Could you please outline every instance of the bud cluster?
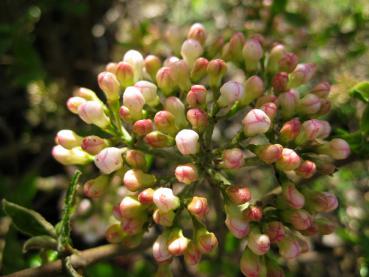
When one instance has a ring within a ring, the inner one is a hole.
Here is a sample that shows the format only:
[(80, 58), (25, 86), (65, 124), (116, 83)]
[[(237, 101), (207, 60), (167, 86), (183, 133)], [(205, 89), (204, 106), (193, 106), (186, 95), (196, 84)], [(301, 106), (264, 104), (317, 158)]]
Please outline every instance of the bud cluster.
[[(190, 29), (180, 51), (182, 57), (170, 57), (163, 61), (157, 55), (144, 56), (136, 50), (128, 50), (120, 62), (108, 64), (103, 72), (98, 75), (97, 81), (107, 101), (100, 100), (93, 91), (81, 87), (67, 102), (67, 108), (84, 122), (101, 128), (100, 135), (81, 136), (70, 130), (60, 130), (55, 139), (57, 145), (52, 152), (55, 159), (65, 165), (82, 165), (94, 163), (100, 172), (99, 176), (87, 181), (82, 188), (86, 197), (98, 199), (108, 191), (114, 176), (119, 179), (126, 192), (113, 209), (114, 223), (106, 230), (106, 237), (109, 242), (134, 246), (140, 243), (145, 233), (156, 223), (161, 231), (153, 245), (153, 257), (161, 265), (170, 263), (174, 257), (182, 255), (189, 265), (198, 264), (202, 256), (217, 251), (218, 238), (206, 225), (208, 212), (212, 208), (211, 189), (222, 193), (226, 217), (225, 224), (234, 237), (248, 241), (240, 262), (240, 269), (245, 276), (284, 276), (283, 270), (265, 254), (272, 250), (285, 259), (292, 259), (307, 251), (309, 246), (303, 236), (331, 233), (335, 224), (323, 214), (337, 209), (338, 201), (333, 193), (318, 191), (299, 184), (317, 175), (331, 174), (335, 169), (334, 161), (348, 158), (350, 147), (342, 138), (331, 138), (331, 125), (320, 117), (330, 111), (329, 95), (330, 85), (325, 82), (310, 86), (316, 67), (312, 64), (299, 62), (297, 56), (279, 43), (269, 48), (261, 36), (245, 37), (241, 32), (235, 33), (227, 43), (223, 40), (212, 41), (201, 24), (196, 23)], [(228, 173), (248, 165), (252, 160), (275, 171), (277, 196), (253, 199), (250, 185), (233, 183), (227, 178)], [(213, 140), (213, 132), (219, 122), (232, 119), (236, 113), (243, 116), (239, 123), (241, 128), (233, 140), (220, 145)], [(236, 65), (244, 75), (235, 77), (232, 70)], [(182, 222), (187, 215), (192, 221), (192, 229)], [(174, 189), (177, 183), (181, 189)]]

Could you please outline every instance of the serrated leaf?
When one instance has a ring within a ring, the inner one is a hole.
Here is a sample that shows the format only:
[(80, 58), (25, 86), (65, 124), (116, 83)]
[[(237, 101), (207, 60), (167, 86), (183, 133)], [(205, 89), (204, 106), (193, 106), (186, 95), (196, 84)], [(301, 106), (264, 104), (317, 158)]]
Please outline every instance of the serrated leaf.
[(360, 128), (363, 133), (365, 134), (369, 134), (369, 104), (368, 104), (365, 109), (362, 116), (360, 124)]
[(51, 249), (56, 250), (57, 246), (57, 240), (52, 237), (45, 235), (41, 235), (43, 236), (36, 236), (29, 239), (24, 243), (23, 247), (23, 251), (24, 253), (30, 251), (28, 250), (41, 249)]
[(366, 81), (359, 83), (353, 87), (350, 91), (350, 95), (364, 102), (369, 103), (369, 81)]
[(31, 236), (48, 235), (52, 237), (56, 237), (56, 232), (52, 224), (47, 221), (43, 216), (35, 211), (26, 208), (16, 204), (3, 199), (2, 203), (4, 212), (10, 217), (11, 217), (13, 225), (21, 232), (27, 235)]

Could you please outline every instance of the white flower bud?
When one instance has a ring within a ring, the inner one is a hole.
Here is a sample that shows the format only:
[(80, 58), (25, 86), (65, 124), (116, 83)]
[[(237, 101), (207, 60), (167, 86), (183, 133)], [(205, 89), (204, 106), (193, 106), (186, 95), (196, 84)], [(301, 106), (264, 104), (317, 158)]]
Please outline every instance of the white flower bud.
[(183, 129), (176, 135), (175, 139), (178, 150), (184, 155), (192, 155), (198, 153), (199, 149), (199, 144), (198, 139), (199, 141), (199, 136), (195, 131), (188, 129)]

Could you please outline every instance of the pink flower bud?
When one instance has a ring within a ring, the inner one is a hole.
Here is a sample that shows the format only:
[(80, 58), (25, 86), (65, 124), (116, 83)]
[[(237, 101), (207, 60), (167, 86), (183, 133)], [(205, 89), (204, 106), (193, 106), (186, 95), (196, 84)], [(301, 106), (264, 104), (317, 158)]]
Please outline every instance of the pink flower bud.
[(259, 109), (251, 109), (253, 110), (249, 111), (242, 121), (242, 123), (244, 127), (244, 132), (246, 136), (253, 136), (266, 133), (269, 129), (271, 125), (271, 122), (269, 118), (264, 111), (263, 111)]
[(105, 71), (115, 74), (116, 74), (116, 71), (118, 64), (113, 62), (111, 62), (107, 64), (105, 68)]
[(108, 147), (100, 151), (95, 157), (95, 161), (94, 159), (95, 164), (103, 174), (109, 174), (121, 168), (123, 164), (123, 160), (122, 156), (123, 152), (122, 149), (117, 148), (113, 147)]
[(290, 207), (295, 209), (299, 209), (303, 207), (305, 203), (305, 199), (303, 195), (297, 190), (294, 184), (290, 183), (287, 183), (289, 184), (283, 186), (282, 189), (282, 194), (286, 202)]
[(168, 235), (166, 234), (162, 234), (157, 238), (153, 245), (153, 256), (157, 262), (161, 263), (171, 259), (172, 256), (168, 250)]
[(312, 141), (318, 138), (324, 138), (330, 134), (331, 128), (328, 122), (320, 120), (314, 119), (313, 119), (305, 121), (302, 125), (302, 129), (296, 139), (296, 144), (303, 144), (307, 142), (308, 141)]
[(151, 119), (144, 119), (136, 121), (133, 125), (133, 131), (136, 135), (140, 136), (144, 136), (148, 134), (153, 131), (153, 124)]
[(95, 92), (91, 90), (86, 88), (81, 87), (75, 91), (75, 96), (80, 97), (88, 101), (100, 101), (100, 100), (97, 96)]
[(146, 168), (146, 164), (145, 155), (143, 152), (136, 150), (128, 150), (126, 153), (125, 159), (130, 167), (144, 169)]
[(192, 164), (186, 164), (182, 165), (178, 165), (175, 170), (175, 175), (178, 181), (186, 184), (190, 184), (197, 181), (198, 179), (198, 173), (196, 167)]
[(135, 50), (130, 50), (126, 52), (123, 58), (123, 62), (125, 62), (131, 65), (133, 69), (134, 75), (134, 82), (138, 81), (142, 76), (142, 72), (144, 64), (144, 60), (142, 54), (139, 52)]
[(166, 227), (171, 227), (175, 218), (176, 213), (172, 210), (167, 211), (165, 212), (158, 209), (156, 209), (153, 214), (153, 219), (156, 224)]
[(271, 243), (277, 243), (281, 241), (285, 236), (285, 228), (283, 224), (281, 222), (277, 221), (274, 221), (267, 223), (264, 228), (265, 235), (266, 234), (269, 238)]
[(219, 59), (213, 59), (215, 60), (211, 60), (208, 64), (207, 70), (209, 78), (209, 83), (210, 87), (215, 87), (219, 86), (220, 83), (227, 70), (227, 66), (225, 62), (223, 60)]
[(312, 89), (311, 93), (312, 93), (321, 98), (327, 98), (329, 94), (331, 87), (329, 83), (327, 82), (323, 82), (318, 84)]
[(112, 214), (116, 220), (117, 219), (119, 222), (122, 218), (122, 216), (120, 210), (120, 203), (116, 205), (115, 205), (112, 210)]
[(98, 198), (104, 193), (106, 189), (109, 184), (109, 176), (105, 175), (101, 175), (97, 177), (97, 178), (89, 180), (83, 185), (83, 190), (85, 195), (90, 198)]
[(233, 149), (228, 149), (223, 152), (223, 160), (222, 164), (225, 168), (230, 169), (235, 169), (239, 168), (243, 166), (245, 162), (245, 155), (243, 151), (241, 149), (237, 148), (231, 148)]
[(297, 230), (305, 230), (309, 228), (312, 224), (312, 216), (306, 211), (302, 209), (297, 209), (299, 210), (288, 210), (283, 212), (282, 215), (283, 219), (287, 222), (291, 224)]
[(195, 60), (199, 57), (200, 57), (203, 52), (203, 49), (199, 41), (198, 41), (194, 39), (187, 39), (187, 40), (183, 42), (181, 49), (181, 54), (183, 58), (188, 64), (190, 66), (192, 66)]
[[(163, 64), (166, 67), (170, 67), (172, 69), (171, 65), (172, 65), (177, 62), (181, 60), (177, 57), (175, 56), (171, 56), (166, 59), (165, 60)], [(172, 71), (172, 78), (173, 76), (174, 78), (173, 74), (174, 75)]]
[(174, 135), (176, 134), (178, 130), (175, 124), (175, 119), (174, 115), (167, 111), (160, 111), (156, 113), (154, 118), (154, 122), (157, 129), (158, 130), (162, 132), (170, 135)]
[(272, 85), (274, 92), (278, 94), (279, 93), (284, 92), (288, 90), (288, 74), (285, 72), (279, 72), (273, 77), (272, 81)]
[(180, 151), (182, 155), (193, 155), (199, 152), (199, 144), (198, 139), (199, 141), (199, 136), (195, 131), (188, 129), (183, 129), (176, 135), (175, 139), (178, 150)]
[(263, 145), (258, 147), (256, 151), (257, 156), (263, 161), (268, 164), (270, 164), (274, 163), (279, 160), (282, 156), (283, 147), (279, 144), (271, 144), (269, 145)]
[(255, 75), (248, 78), (245, 83), (244, 90), (244, 95), (240, 102), (241, 102), (242, 105), (247, 105), (259, 97), (264, 93), (264, 83), (262, 79), (258, 76)]
[(131, 123), (133, 119), (130, 112), (128, 108), (124, 106), (121, 106), (119, 110), (119, 112), (120, 118), (126, 122), (127, 122)]
[(59, 130), (55, 138), (55, 142), (60, 145), (67, 149), (72, 149), (72, 148), (80, 146), (82, 142), (82, 137), (78, 136), (74, 131), (70, 130)]
[(138, 81), (134, 86), (139, 89), (143, 96), (145, 100), (145, 104), (149, 105), (150, 106), (156, 106), (159, 102), (159, 98), (157, 94), (157, 89), (156, 85), (150, 82), (146, 81)]
[(140, 202), (141, 203), (147, 205), (153, 204), (153, 198), (154, 190), (151, 188), (147, 188), (138, 194), (138, 199)]
[(108, 101), (112, 102), (117, 101), (119, 100), (120, 96), (120, 85), (116, 77), (113, 73), (107, 72), (103, 72), (98, 75), (98, 83), (100, 88), (104, 93)]
[(249, 71), (256, 71), (258, 67), (258, 63), (261, 59), (263, 56), (263, 50), (262, 46), (258, 40), (256, 39), (250, 39), (245, 42), (245, 43), (242, 51), (246, 66), (246, 70)]
[(92, 158), (90, 155), (83, 151), (78, 147), (77, 148), (67, 149), (60, 145), (58, 145), (53, 147), (52, 151), (52, 155), (56, 161), (57, 160), (60, 163), (64, 165), (82, 165), (91, 162)]
[(209, 61), (205, 58), (201, 57), (197, 59), (194, 64), (191, 71), (191, 79), (193, 82), (197, 82), (204, 78), (207, 72), (207, 68)]
[(260, 256), (256, 255), (251, 251), (247, 248), (246, 248), (242, 255), (240, 262), (240, 269), (244, 276), (249, 277), (253, 277), (264, 276), (266, 272), (265, 262), (264, 261)]
[(199, 263), (201, 259), (202, 254), (201, 253), (194, 242), (192, 241), (190, 241), (187, 246), (186, 250), (184, 253), (184, 258), (187, 264), (190, 265), (195, 265)]
[(115, 73), (118, 80), (119, 81), (121, 86), (124, 87), (132, 86), (134, 83), (134, 70), (130, 63), (124, 62), (119, 62), (117, 65), (116, 71)]
[(187, 38), (196, 40), (202, 45), (204, 45), (206, 38), (206, 31), (203, 25), (199, 23), (194, 23), (189, 30), (187, 34)]
[(88, 153), (92, 155), (96, 155), (97, 154), (102, 150), (107, 147), (108, 147), (109, 143), (104, 139), (97, 136), (87, 136), (82, 139), (81, 148)]
[(175, 118), (175, 122), (178, 128), (182, 128), (186, 126), (188, 124), (186, 120), (185, 109), (185, 107), (183, 103), (179, 98), (173, 96), (166, 98), (164, 106), (165, 106), (165, 110), (166, 110), (173, 114)]
[(288, 148), (284, 148), (282, 151), (282, 156), (276, 163), (277, 168), (281, 169), (279, 170), (288, 171), (293, 170), (299, 167), (301, 163), (301, 159), (297, 153), (293, 150)]
[(234, 204), (239, 205), (243, 204), (251, 200), (252, 196), (250, 191), (248, 187), (244, 186), (236, 185), (232, 185), (228, 187), (227, 187), (226, 191), (227, 195)]
[(161, 187), (161, 188), (156, 189), (153, 196), (153, 200), (155, 204), (158, 208), (159, 209), (164, 212), (168, 212), (169, 210), (173, 210), (179, 207), (180, 205), (180, 201), (178, 197), (174, 195), (172, 189), (168, 188)]
[(123, 105), (129, 109), (130, 115), (132, 119), (140, 119), (141, 116), (142, 118), (142, 110), (145, 103), (145, 101), (144, 97), (139, 89), (131, 86), (126, 88), (123, 94)]
[(338, 201), (336, 197), (333, 193), (327, 192), (314, 192), (309, 195), (308, 196), (308, 206), (312, 209), (317, 212), (330, 212), (334, 210), (338, 207)]
[(320, 109), (318, 113), (318, 115), (323, 115), (327, 114), (331, 111), (332, 105), (331, 107), (331, 102), (327, 99), (321, 98), (320, 101)]
[(196, 85), (192, 86), (186, 97), (186, 100), (189, 106), (193, 108), (196, 107), (200, 107), (205, 105), (206, 103), (206, 97), (207, 91), (205, 87), (201, 85)]
[(142, 170), (138, 169), (133, 169), (129, 170), (125, 173), (123, 178), (123, 182), (126, 188), (131, 191), (136, 191), (141, 189), (144, 187), (148, 187), (154, 185), (156, 181), (156, 179), (154, 175), (144, 173)]
[(188, 211), (193, 215), (201, 219), (205, 217), (209, 210), (208, 205), (207, 199), (203, 197), (194, 196), (191, 201), (187, 206)]
[(169, 67), (163, 67), (159, 69), (156, 75), (156, 79), (158, 87), (161, 89), (165, 96), (167, 96), (171, 95), (174, 90), (175, 86), (175, 84), (172, 75), (172, 69)]
[(314, 94), (307, 94), (306, 96), (299, 100), (298, 106), (299, 111), (304, 114), (310, 115), (318, 113), (321, 107), (321, 101), (319, 97)]
[(116, 224), (112, 225), (106, 230), (105, 235), (106, 240), (110, 243), (119, 243), (121, 242), (124, 235), (119, 224)]
[(66, 104), (69, 111), (75, 114), (78, 114), (78, 109), (80, 105), (86, 102), (86, 100), (84, 98), (76, 96), (72, 97), (71, 97), (68, 99)]
[(313, 162), (308, 160), (304, 160), (300, 165), (295, 171), (297, 174), (298, 175), (305, 179), (311, 178), (315, 173), (316, 171), (316, 164)]
[(220, 89), (220, 96), (217, 101), (218, 105), (221, 107), (227, 107), (231, 106), (237, 101), (243, 98), (244, 92), (244, 88), (243, 84), (240, 83), (235, 81), (229, 81), (225, 83), (224, 83), (222, 87)]
[(294, 88), (306, 83), (312, 78), (316, 70), (316, 65), (312, 64), (298, 64), (292, 73), (290, 74), (289, 79), (289, 86), (290, 88)]
[(81, 104), (78, 109), (78, 113), (80, 118), (86, 123), (89, 124), (93, 124), (101, 128), (106, 128), (110, 123), (110, 119), (108, 118), (104, 112), (104, 108), (101, 103), (100, 103), (96, 101), (85, 101), (87, 102)]
[[(123, 217), (121, 220), (121, 229), (129, 236), (133, 236), (142, 233), (143, 226), (145, 222), (146, 219), (143, 217)], [(130, 244), (124, 243), (125, 245), (129, 245)]]
[(135, 198), (131, 196), (125, 196), (120, 203), (119, 206), (120, 213), (122, 218), (126, 218), (141, 217), (143, 213), (144, 209), (143, 205)]
[(233, 217), (229, 214), (228, 213), (225, 222), (225, 224), (229, 230), (236, 238), (241, 239), (247, 236), (249, 232), (249, 225), (248, 221), (242, 218), (237, 217)]
[(155, 77), (158, 71), (161, 66), (161, 62), (159, 58), (157, 56), (153, 55), (149, 55), (145, 58), (144, 63), (146, 71), (150, 76), (152, 80), (155, 80)]
[(278, 100), (278, 104), (280, 108), (282, 117), (287, 118), (289, 118), (295, 115), (297, 108), (299, 95), (297, 91), (293, 90), (289, 90), (288, 92), (285, 92), (279, 95)]
[(289, 142), (294, 140), (298, 135), (300, 131), (301, 127), (301, 123), (299, 119), (297, 118), (295, 118), (291, 120), (286, 122), (282, 127), (280, 131), (280, 137), (281, 141), (285, 142)]
[(288, 259), (293, 259), (299, 256), (301, 251), (300, 245), (299, 243), (294, 237), (290, 236), (286, 236), (282, 241), (278, 243), (279, 251), (279, 253), (283, 258)]
[(173, 138), (159, 131), (152, 131), (144, 137), (144, 139), (145, 143), (146, 143), (152, 147), (156, 148), (160, 148), (172, 146), (174, 142)]
[(341, 160), (345, 159), (349, 156), (350, 152), (350, 147), (348, 143), (344, 140), (342, 139), (336, 138), (327, 143), (324, 144), (318, 148), (319, 153), (326, 154), (330, 156), (334, 159), (337, 160)]
[(270, 241), (268, 236), (264, 234), (260, 234), (259, 232), (254, 229), (254, 230), (251, 231), (248, 237), (248, 246), (253, 253), (257, 255), (263, 255), (267, 253), (269, 251), (270, 247)]
[(271, 50), (269, 56), (267, 67), (268, 72), (275, 73), (278, 71), (279, 71), (279, 62), (281, 59), (287, 52), (283, 44), (276, 44)]
[(274, 95), (264, 95), (266, 96), (262, 96), (258, 98), (256, 102), (255, 107), (260, 107), (267, 103), (276, 103), (277, 99), (278, 98)]
[(178, 60), (169, 66), (172, 70), (172, 76), (173, 80), (178, 87), (183, 91), (187, 91), (189, 90), (191, 86), (190, 75), (190, 70), (188, 64), (183, 60)]
[(196, 240), (197, 246), (201, 253), (209, 253), (213, 251), (217, 246), (218, 245), (218, 241), (214, 233), (210, 232), (203, 228), (196, 231)]
[(229, 44), (229, 50), (228, 50), (230, 58), (235, 61), (242, 59), (242, 52), (245, 41), (245, 39), (244, 35), (240, 32), (235, 32), (230, 39)]
[(248, 208), (243, 211), (243, 214), (244, 218), (250, 221), (255, 221), (257, 222), (261, 220), (263, 216), (263, 213), (261, 208), (256, 206), (249, 206)]
[(194, 109), (189, 109), (187, 112), (187, 119), (190, 123), (191, 124), (193, 129), (197, 131), (202, 132), (208, 125), (208, 114), (202, 110), (198, 108), (192, 108)]
[(293, 53), (288, 52), (283, 55), (279, 62), (279, 70), (282, 71), (289, 73), (291, 73), (296, 67), (298, 63), (298, 57)]
[(335, 222), (327, 218), (319, 217), (320, 218), (316, 218), (314, 223), (315, 223), (316, 226), (320, 235), (326, 235), (330, 234), (334, 232), (337, 226)]
[(182, 230), (178, 230), (176, 229), (169, 234), (168, 245), (168, 250), (171, 255), (175, 256), (179, 256), (183, 254), (184, 254), (190, 241), (189, 239), (183, 236), (183, 234)]

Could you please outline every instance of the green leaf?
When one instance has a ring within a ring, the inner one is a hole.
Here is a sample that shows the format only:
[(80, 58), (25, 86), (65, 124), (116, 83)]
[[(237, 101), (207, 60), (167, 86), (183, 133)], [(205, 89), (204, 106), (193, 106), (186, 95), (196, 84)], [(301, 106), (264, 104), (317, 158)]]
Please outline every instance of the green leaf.
[(360, 124), (360, 128), (363, 133), (365, 134), (369, 134), (369, 104), (368, 104), (365, 109), (362, 116)]
[(350, 91), (350, 95), (364, 102), (369, 103), (369, 81), (364, 81), (360, 83), (359, 83), (353, 87)]
[(57, 246), (57, 241), (52, 237), (45, 235), (41, 235), (43, 236), (36, 236), (29, 239), (24, 243), (23, 247), (23, 251), (24, 253), (30, 251), (28, 250), (32, 250), (37, 249), (35, 250), (44, 249), (52, 249), (56, 250)]
[(39, 213), (3, 199), (2, 203), (4, 212), (11, 218), (14, 225), (19, 231), (25, 234), (30, 236), (49, 235), (52, 237), (56, 237), (56, 232), (52, 224), (51, 224), (43, 217)]

